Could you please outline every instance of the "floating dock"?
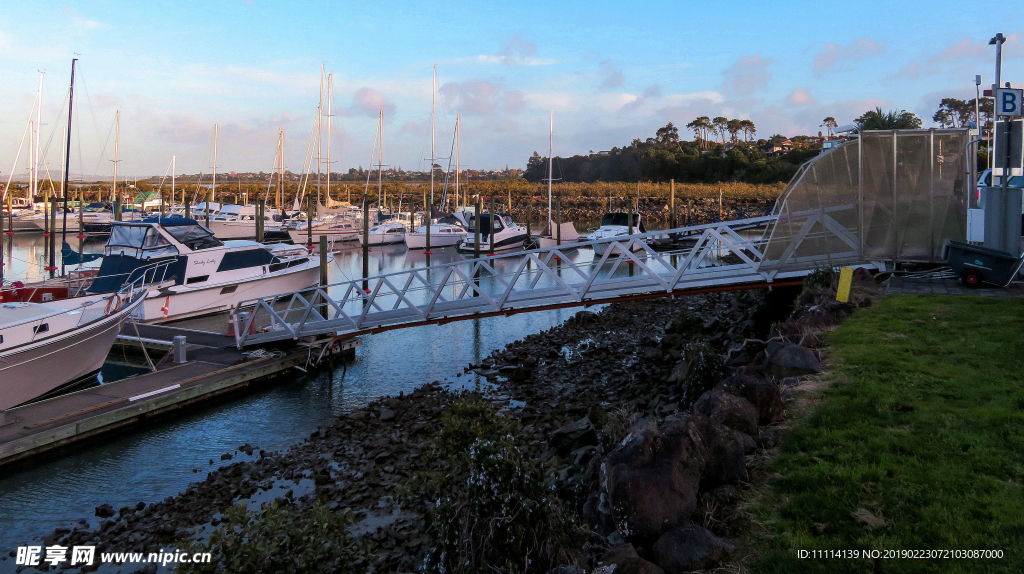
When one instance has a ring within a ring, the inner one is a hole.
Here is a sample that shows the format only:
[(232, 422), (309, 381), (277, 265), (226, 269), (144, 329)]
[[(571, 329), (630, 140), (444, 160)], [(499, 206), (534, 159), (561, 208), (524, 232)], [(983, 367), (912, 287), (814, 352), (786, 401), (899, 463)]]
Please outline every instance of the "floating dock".
[(185, 336), (185, 362), (173, 363), (173, 351), (156, 363), (155, 371), (86, 389), (0, 412), (0, 466), (8, 464), (154, 418), (170, 414), (184, 407), (242, 390), (254, 384), (266, 382), (293, 369), (303, 369), (318, 362), (321, 357), (352, 355), (361, 342), (358, 338), (339, 340), (326, 339), (269, 352), (245, 353), (235, 348), (233, 339), (217, 333), (153, 325), (133, 325), (125, 323), (115, 349), (120, 345), (126, 349), (164, 351), (172, 349), (174, 337)]

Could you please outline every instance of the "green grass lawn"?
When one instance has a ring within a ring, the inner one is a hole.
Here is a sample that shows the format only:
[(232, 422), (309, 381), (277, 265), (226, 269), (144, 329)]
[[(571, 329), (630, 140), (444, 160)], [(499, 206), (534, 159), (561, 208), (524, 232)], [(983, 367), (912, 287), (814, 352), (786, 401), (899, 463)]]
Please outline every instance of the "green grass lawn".
[[(827, 387), (820, 402), (787, 436), (773, 465), (774, 478), (753, 496), (750, 512), (759, 525), (752, 528), (748, 567), (757, 572), (1024, 572), (1024, 300), (896, 295), (857, 313), (829, 337)], [(1003, 559), (797, 559), (797, 550), (979, 550), (1003, 550)]]

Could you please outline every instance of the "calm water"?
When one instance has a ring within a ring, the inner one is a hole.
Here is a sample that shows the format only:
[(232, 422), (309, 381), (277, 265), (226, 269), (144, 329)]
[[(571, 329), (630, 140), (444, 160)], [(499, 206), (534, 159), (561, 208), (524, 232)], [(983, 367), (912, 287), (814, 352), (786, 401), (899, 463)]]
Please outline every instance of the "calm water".
[[(472, 387), (481, 383), (474, 375), (455, 378), (463, 367), (524, 336), (553, 326), (572, 316), (576, 310), (556, 310), (398, 330), (365, 337), (344, 377), (340, 362), (332, 372), (323, 371), (216, 405), (195, 407), (190, 415), (130, 432), (120, 438), (74, 447), (74, 452), (43, 456), (32, 468), (0, 469), (0, 553), (4, 554), (23, 544), (42, 544), (42, 535), (82, 518), (95, 521), (94, 508), (106, 502), (118, 507), (160, 500), (176, 494), (191, 482), (203, 480), (208, 470), (233, 461), (220, 462), (220, 455), (246, 443), (268, 450), (284, 449), (331, 422), (336, 415), (358, 408), (377, 397), (407, 392), (428, 381), (439, 380)], [(9, 243), (4, 249), (7, 279), (38, 279), (44, 258), (41, 234), (6, 236)], [(404, 245), (374, 248), (370, 255), (371, 274), (426, 266), (426, 256), (417, 251), (410, 254)], [(333, 282), (361, 276), (361, 253), (355, 248), (337, 253), (331, 272)], [(436, 249), (431, 264), (462, 259), (452, 248)], [(86, 243), (85, 252), (101, 252), (103, 243)], [(582, 250), (573, 257), (592, 258), (591, 250)]]

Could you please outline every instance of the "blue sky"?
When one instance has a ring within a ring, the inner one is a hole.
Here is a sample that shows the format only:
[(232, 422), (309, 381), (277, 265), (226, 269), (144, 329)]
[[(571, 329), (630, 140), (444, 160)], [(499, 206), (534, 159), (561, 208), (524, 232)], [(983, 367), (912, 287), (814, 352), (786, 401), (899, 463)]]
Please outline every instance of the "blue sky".
[[(218, 171), (271, 171), (279, 126), (286, 130), (286, 168), (300, 172), (318, 101), (321, 63), (334, 75), (332, 158), (335, 171), (369, 163), (379, 107), (385, 107), (384, 163), (425, 170), (430, 148), (429, 127), (432, 65), (438, 66), (437, 156), (448, 156), (456, 112), (463, 114), (462, 165), (471, 168), (523, 167), (533, 150), (547, 154), (548, 109), (555, 109), (555, 154), (569, 155), (607, 149), (649, 136), (670, 120), (681, 128), (699, 114), (753, 119), (760, 137), (818, 132), (822, 118), (832, 115), (843, 125), (873, 106), (908, 109), (929, 120), (942, 96), (973, 97), (975, 73), (992, 82), (995, 52), (986, 42), (998, 31), (1006, 35), (1003, 81), (1024, 82), (1024, 16), (971, 13), (963, 2), (566, 2), (271, 2), (263, 0), (126, 2), (122, 1), (62, 2), (7, 2), (0, 14), (0, 173), (9, 174), (34, 99), (39, 71), (44, 69), (43, 138), (51, 168), (59, 170), (60, 127), (71, 56), (80, 57), (72, 172), (110, 174), (113, 144), (111, 132), (115, 110), (121, 110), (120, 174), (162, 175), (175, 154), (179, 173), (211, 172), (213, 123), (219, 123)], [(24, 153), (15, 174), (26, 172)]]

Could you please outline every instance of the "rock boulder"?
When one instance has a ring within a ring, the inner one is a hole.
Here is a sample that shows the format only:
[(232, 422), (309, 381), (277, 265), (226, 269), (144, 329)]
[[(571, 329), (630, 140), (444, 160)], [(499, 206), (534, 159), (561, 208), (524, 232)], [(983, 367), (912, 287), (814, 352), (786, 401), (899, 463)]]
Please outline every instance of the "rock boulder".
[(719, 386), (713, 390), (703, 393), (694, 405), (694, 411), (704, 415), (716, 422), (749, 435), (756, 436), (759, 416), (757, 409), (750, 402), (743, 398), (730, 393)]
[(735, 551), (735, 547), (727, 540), (718, 537), (702, 527), (694, 525), (687, 525), (672, 530), (661, 536), (654, 545), (653, 550), (655, 561), (668, 574), (681, 574), (685, 572), (712, 567), (729, 557)]

